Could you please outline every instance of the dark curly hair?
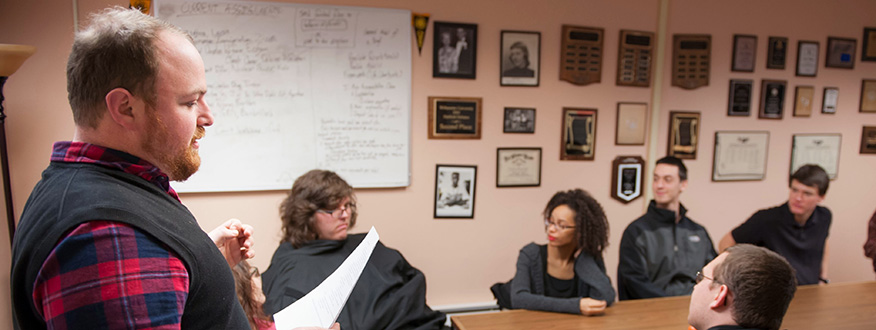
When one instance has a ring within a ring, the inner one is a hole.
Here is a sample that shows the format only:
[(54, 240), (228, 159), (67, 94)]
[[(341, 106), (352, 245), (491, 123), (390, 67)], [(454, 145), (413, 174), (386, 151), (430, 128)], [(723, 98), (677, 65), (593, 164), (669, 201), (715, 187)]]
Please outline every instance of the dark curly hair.
[(545, 219), (549, 217), (555, 208), (561, 205), (565, 205), (575, 212), (576, 237), (579, 249), (597, 258), (601, 257), (603, 251), (608, 244), (609, 226), (606, 216), (600, 204), (588, 193), (581, 189), (573, 189), (573, 190), (557, 192), (550, 200), (544, 210)]
[[(325, 170), (312, 170), (296, 179), (287, 198), (282, 201), (280, 207), (280, 215), (282, 222), (282, 239), (291, 243), (294, 247), (299, 248), (308, 242), (319, 238), (316, 232), (314, 223), (315, 219), (314, 215), (317, 210), (332, 210), (337, 209), (345, 198), (349, 197), (352, 204), (356, 202), (353, 189), (350, 185), (334, 172)], [(350, 217), (350, 229), (355, 225), (357, 216), (356, 208), (352, 207)]]
[(247, 261), (243, 260), (232, 268), (235, 282), (235, 286), (237, 297), (247, 316), (250, 326), (252, 330), (259, 330), (259, 324), (268, 324), (272, 322), (270, 317), (266, 315), (263, 309), (263, 304), (256, 299), (256, 289), (253, 284), (253, 277), (260, 276), (257, 269), (251, 266)]

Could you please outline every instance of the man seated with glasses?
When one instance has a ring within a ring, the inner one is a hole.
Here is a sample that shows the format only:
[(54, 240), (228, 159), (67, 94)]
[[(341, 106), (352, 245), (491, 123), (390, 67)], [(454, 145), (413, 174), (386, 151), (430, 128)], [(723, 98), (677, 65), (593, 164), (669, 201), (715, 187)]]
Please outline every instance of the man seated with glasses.
[[(273, 256), (270, 266), (262, 275), (265, 297), (264, 312), (272, 315), (304, 296), (322, 282), (348, 257), (367, 234), (347, 234), (348, 230), (355, 225), (357, 216), (356, 202), (352, 187), (333, 171), (313, 170), (296, 179), (288, 196), (280, 205), (283, 239)], [(387, 247), (379, 241), (338, 319), (345, 330), (358, 329), (441, 329), (447, 319), (443, 313), (431, 310), (425, 303), (426, 282), (423, 273), (410, 265), (398, 251)]]
[(747, 244), (740, 244), (729, 248), (709, 263), (697, 274), (689, 308), (688, 323), (698, 330), (763, 329), (761, 330), (778, 330), (796, 290), (796, 277), (794, 269), (783, 257), (767, 249)]
[(716, 256), (712, 241), (705, 228), (688, 218), (686, 208), (679, 202), (679, 196), (687, 187), (687, 169), (680, 159), (669, 156), (656, 161), (652, 186), (654, 198), (650, 203), (646, 214), (634, 221), (625, 229), (621, 239), (618, 272), (618, 294), (620, 300), (686, 295), (690, 294), (694, 284), (692, 275)]

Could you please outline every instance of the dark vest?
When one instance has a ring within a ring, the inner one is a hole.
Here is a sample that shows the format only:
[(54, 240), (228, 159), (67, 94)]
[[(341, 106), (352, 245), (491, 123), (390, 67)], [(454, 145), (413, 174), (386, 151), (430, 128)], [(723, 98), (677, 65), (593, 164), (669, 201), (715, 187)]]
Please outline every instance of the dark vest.
[(65, 234), (84, 222), (95, 220), (108, 220), (128, 224), (151, 235), (174, 251), (184, 263), (189, 274), (189, 290), (181, 322), (182, 329), (249, 329), (247, 318), (236, 297), (233, 277), (227, 262), (210, 238), (201, 229), (188, 209), (160, 188), (135, 175), (93, 164), (53, 162), (43, 173), (26, 204), (14, 237), (11, 280), (13, 313), (15, 329), (45, 329), (46, 325), (34, 307), (32, 292), (37, 274), (47, 256)]

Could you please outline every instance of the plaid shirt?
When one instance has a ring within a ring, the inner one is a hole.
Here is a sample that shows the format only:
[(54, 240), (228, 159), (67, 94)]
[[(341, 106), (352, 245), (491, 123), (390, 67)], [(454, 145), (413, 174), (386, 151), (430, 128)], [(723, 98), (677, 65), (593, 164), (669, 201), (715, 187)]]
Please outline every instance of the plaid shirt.
[[(96, 219), (79, 225), (61, 239), (44, 262), (37, 276), (33, 291), (35, 306), (46, 322), (48, 329), (178, 329), (189, 289), (189, 277), (183, 261), (163, 244), (147, 233), (127, 224)], [(51, 162), (91, 163), (121, 170), (138, 176), (162, 188), (179, 201), (178, 194), (169, 186), (169, 178), (156, 167), (132, 155), (120, 151), (80, 142), (56, 142), (53, 148)]]

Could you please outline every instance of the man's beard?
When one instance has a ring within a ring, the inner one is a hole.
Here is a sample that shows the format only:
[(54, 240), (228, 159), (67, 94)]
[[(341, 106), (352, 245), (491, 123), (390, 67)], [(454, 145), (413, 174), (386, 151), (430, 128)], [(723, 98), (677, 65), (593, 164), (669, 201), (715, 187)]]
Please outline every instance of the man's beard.
[(167, 127), (160, 118), (156, 115), (154, 110), (147, 111), (152, 120), (150, 130), (156, 133), (152, 138), (142, 142), (143, 149), (157, 160), (159, 164), (154, 164), (167, 174), (172, 181), (185, 181), (198, 170), (201, 162), (198, 152), (191, 144), (196, 140), (202, 138), (205, 134), (205, 130), (203, 126), (198, 126), (192, 139), (186, 146), (181, 149), (173, 150), (168, 150), (168, 145), (171, 145)]

